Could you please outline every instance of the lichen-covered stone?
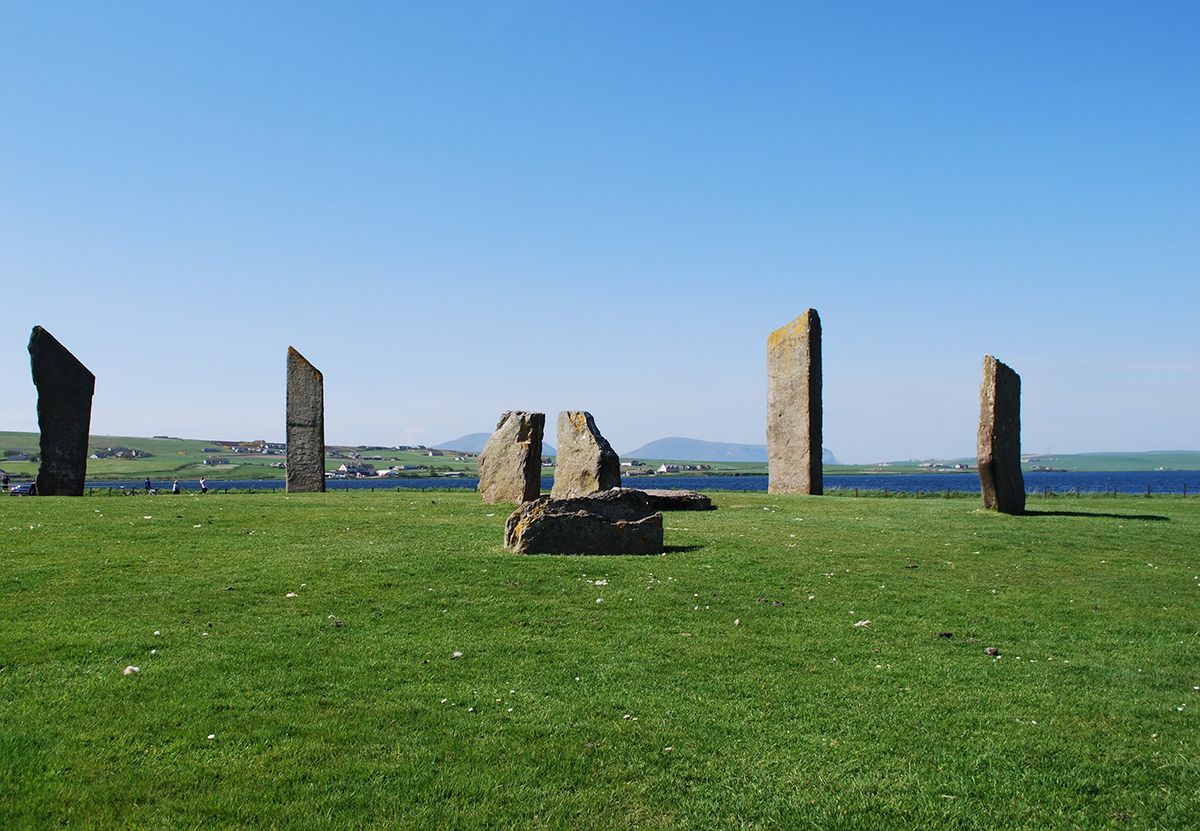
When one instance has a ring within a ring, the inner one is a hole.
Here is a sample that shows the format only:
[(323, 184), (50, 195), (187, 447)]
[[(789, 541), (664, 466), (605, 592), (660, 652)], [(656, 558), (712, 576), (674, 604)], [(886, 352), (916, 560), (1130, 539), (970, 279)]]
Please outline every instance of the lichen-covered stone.
[(503, 413), (494, 432), (486, 444), (478, 459), (479, 491), (485, 503), (510, 502), (523, 502), (538, 498), (541, 491), (542, 450), (545, 414), (517, 410)]
[(984, 355), (983, 376), (980, 395), (980, 417), (977, 441), (977, 461), (984, 507), (1008, 514), (1023, 514), (1025, 509), (1025, 491), (1020, 462), (1020, 377), (1015, 371), (990, 355)]
[(648, 499), (651, 506), (654, 510), (663, 512), (674, 511), (694, 511), (711, 510), (715, 508), (708, 496), (698, 492), (679, 489), (645, 489), (617, 488), (604, 493), (615, 493), (636, 492), (644, 494)]
[(322, 492), (326, 491), (324, 421), (323, 374), (290, 345), (287, 354), (286, 435), (286, 492)]
[(96, 377), (51, 334), (40, 326), (33, 326), (28, 346), (33, 381), (38, 391), (37, 409), (40, 434), (41, 464), (35, 480), (38, 495), (80, 496), (83, 492), (86, 470), (90, 417)]
[(822, 439), (822, 390), (821, 323), (816, 310), (808, 309), (789, 324), (772, 332), (768, 339), (768, 415), (767, 428), (769, 493), (823, 494)]
[(505, 547), (517, 553), (574, 554), (660, 554), (663, 550), (663, 516), (656, 511), (645, 494), (635, 490), (617, 489), (595, 493), (588, 497), (559, 500), (546, 496), (521, 504), (506, 521)]
[(620, 458), (599, 431), (591, 414), (584, 411), (562, 411), (558, 419), (558, 440), (554, 482), (551, 493), (555, 499), (570, 499), (621, 486)]

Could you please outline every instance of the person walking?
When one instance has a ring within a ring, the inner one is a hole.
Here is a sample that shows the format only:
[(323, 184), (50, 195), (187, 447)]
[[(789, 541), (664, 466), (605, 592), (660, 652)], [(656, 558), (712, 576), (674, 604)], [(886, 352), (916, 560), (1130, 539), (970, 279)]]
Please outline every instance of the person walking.
[(200, 491), (202, 495), (207, 493), (207, 483), (206, 478), (202, 477), (199, 480)]
[(8, 473), (4, 471), (2, 479), (2, 487), (4, 491), (8, 491), (10, 486), (10, 477)]
[(172, 484), (172, 494), (178, 495), (180, 492), (180, 488), (179, 483), (177, 479), (175, 479)]
[(153, 488), (152, 487), (152, 483), (150, 478), (145, 479), (145, 489), (148, 494), (152, 492)]

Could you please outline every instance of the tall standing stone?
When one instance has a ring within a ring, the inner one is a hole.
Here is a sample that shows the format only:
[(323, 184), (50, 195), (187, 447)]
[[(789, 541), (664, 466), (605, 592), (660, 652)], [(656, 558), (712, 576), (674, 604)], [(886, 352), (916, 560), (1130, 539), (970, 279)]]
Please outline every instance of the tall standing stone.
[(989, 354), (983, 358), (983, 377), (980, 394), (980, 417), (977, 442), (977, 461), (984, 507), (1009, 514), (1022, 514), (1025, 508), (1025, 491), (1020, 462), (1020, 377), (1015, 371)]
[(597, 491), (620, 487), (621, 481), (619, 456), (600, 433), (591, 414), (584, 411), (562, 411), (558, 420), (558, 441), (555, 474), (551, 495), (557, 500), (587, 496)]
[(501, 417), (494, 432), (486, 444), (478, 459), (479, 484), (478, 489), (485, 503), (510, 502), (523, 502), (539, 498), (541, 490), (542, 450), (545, 414), (520, 411), (506, 411)]
[(290, 345), (287, 356), (286, 432), (286, 492), (325, 492), (325, 459), (323, 374)]
[(37, 494), (44, 495), (80, 496), (83, 492), (86, 469), (90, 416), (96, 377), (51, 334), (40, 326), (33, 326), (28, 347), (33, 380), (38, 392), (37, 410), (40, 434), (41, 463), (36, 479)]
[(821, 325), (817, 310), (808, 309), (793, 321), (771, 333), (767, 343), (768, 373), (768, 412), (767, 431), (769, 478), (768, 489), (770, 493), (795, 493), (819, 495), (823, 493), (822, 440), (822, 388)]

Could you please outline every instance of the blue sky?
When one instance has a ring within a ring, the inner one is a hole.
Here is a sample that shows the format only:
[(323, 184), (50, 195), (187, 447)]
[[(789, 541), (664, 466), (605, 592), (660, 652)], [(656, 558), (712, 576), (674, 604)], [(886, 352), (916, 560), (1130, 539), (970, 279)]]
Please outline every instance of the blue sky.
[(825, 323), (825, 442), (844, 462), (973, 454), (981, 355), (992, 352), (1022, 374), (1025, 451), (1200, 449), (1200, 7), (1193, 3), (336, 3), (70, 4), (0, 2), (0, 274), (2, 310), (0, 429), (37, 429), (26, 347), (30, 326), (42, 323), (97, 373), (94, 433), (282, 439), (285, 348), (293, 344), (326, 374), (327, 440), (336, 443), (431, 443), (491, 427), (502, 409), (589, 409), (619, 452), (666, 435), (764, 442), (767, 333), (814, 306)]

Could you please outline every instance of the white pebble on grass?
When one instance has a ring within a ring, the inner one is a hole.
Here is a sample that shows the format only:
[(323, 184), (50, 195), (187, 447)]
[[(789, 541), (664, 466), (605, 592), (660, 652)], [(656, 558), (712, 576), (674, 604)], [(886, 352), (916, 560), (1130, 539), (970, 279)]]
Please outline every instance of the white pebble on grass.
[(454, 651), (452, 654), (451, 659), (457, 659), (463, 657), (463, 652), (459, 651)]
[(126, 676), (132, 675), (140, 672), (140, 668), (136, 666), (130, 665), (124, 669), (123, 674)]
[(210, 740), (214, 740), (215, 738), (215, 734), (208, 734), (207, 739)]
[(868, 619), (864, 619), (857, 622), (853, 624), (854, 627), (861, 628), (869, 627), (872, 623), (872, 621)]
[(288, 598), (293, 598), (298, 596), (298, 593), (294, 592), (289, 592), (284, 596)]

